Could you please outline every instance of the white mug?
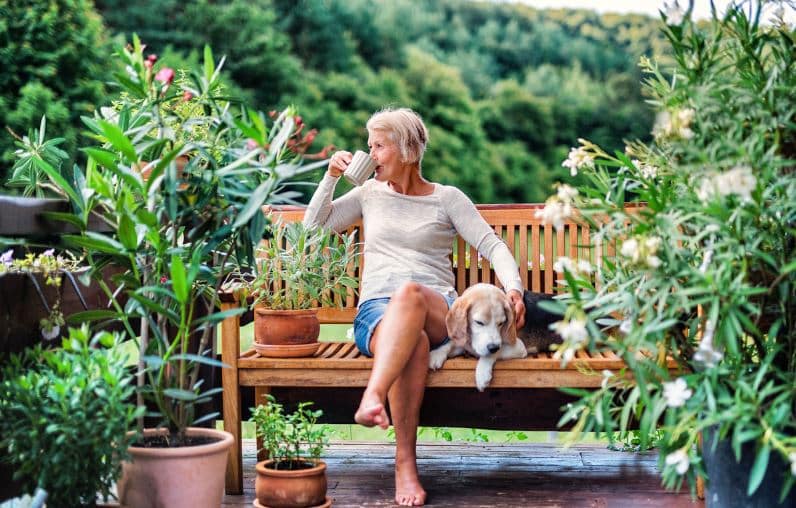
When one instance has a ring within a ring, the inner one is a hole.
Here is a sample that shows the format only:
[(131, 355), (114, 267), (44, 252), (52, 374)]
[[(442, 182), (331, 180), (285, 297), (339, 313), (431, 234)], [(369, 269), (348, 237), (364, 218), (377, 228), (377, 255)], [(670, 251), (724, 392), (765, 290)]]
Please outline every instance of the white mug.
[(342, 175), (353, 185), (360, 186), (369, 178), (374, 171), (377, 165), (376, 161), (371, 158), (366, 152), (357, 149), (350, 163)]

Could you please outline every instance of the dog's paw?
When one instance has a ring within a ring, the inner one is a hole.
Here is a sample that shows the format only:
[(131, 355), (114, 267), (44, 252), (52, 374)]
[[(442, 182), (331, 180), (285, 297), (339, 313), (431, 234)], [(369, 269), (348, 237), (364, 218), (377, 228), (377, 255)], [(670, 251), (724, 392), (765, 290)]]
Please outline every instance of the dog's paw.
[(476, 368), (475, 376), (475, 380), (476, 388), (482, 393), (492, 380), (492, 371), (493, 363), (489, 363), (481, 361), (479, 361)]
[(448, 358), (448, 350), (444, 348), (439, 348), (441, 349), (432, 350), (429, 355), (429, 368), (432, 370), (436, 370), (440, 369)]

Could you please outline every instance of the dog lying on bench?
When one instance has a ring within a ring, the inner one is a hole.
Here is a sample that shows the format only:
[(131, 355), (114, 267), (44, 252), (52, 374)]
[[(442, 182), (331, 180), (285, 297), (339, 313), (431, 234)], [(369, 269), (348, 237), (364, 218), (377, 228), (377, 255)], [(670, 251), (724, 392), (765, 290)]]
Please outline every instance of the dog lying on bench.
[(478, 358), (475, 375), (477, 389), (482, 392), (492, 379), (492, 369), (498, 359), (525, 358), (529, 353), (546, 352), (551, 344), (562, 342), (562, 338), (548, 327), (562, 318), (537, 306), (540, 301), (553, 299), (551, 295), (524, 290), (525, 323), (522, 329), (516, 330), (513, 308), (504, 292), (494, 285), (481, 283), (469, 287), (454, 303), (445, 318), (450, 342), (430, 352), (429, 366), (433, 370), (439, 369), (447, 359), (467, 353)]

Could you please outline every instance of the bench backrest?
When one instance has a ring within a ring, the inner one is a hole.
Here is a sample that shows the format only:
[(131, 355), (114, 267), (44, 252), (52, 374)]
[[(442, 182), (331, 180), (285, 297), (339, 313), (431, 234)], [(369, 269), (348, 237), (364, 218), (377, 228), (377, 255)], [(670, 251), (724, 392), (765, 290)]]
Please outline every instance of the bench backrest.
[[(544, 204), (507, 204), (503, 205), (476, 205), (479, 211), (486, 221), (505, 242), (515, 255), (524, 287), (536, 292), (555, 293), (562, 290), (555, 281), (563, 278), (563, 273), (553, 271), (553, 264), (560, 256), (566, 256), (576, 261), (582, 259), (599, 266), (604, 255), (614, 255), (611, 246), (591, 245), (589, 226), (572, 221), (565, 224), (564, 230), (556, 231), (551, 225), (543, 225), (534, 212), (543, 208)], [(455, 241), (451, 263), (456, 283), (456, 290), (460, 294), (471, 285), (482, 282), (500, 285), (488, 261), (479, 259), (477, 251), (458, 236)], [(356, 313), (357, 297), (352, 290), (341, 303), (343, 308), (322, 308), (318, 316), (321, 323), (351, 323)], [(283, 206), (270, 209), (273, 216), (284, 222), (297, 222), (303, 219), (304, 207)], [(356, 233), (358, 242), (364, 241), (360, 223), (347, 229), (348, 234)], [(349, 267), (350, 273), (358, 279), (361, 275), (361, 261)]]

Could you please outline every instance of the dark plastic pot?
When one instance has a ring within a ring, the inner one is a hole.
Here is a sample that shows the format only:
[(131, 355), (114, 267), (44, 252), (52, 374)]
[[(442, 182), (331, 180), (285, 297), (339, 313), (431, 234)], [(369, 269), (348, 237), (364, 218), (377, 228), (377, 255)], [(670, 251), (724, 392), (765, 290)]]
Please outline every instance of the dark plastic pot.
[(708, 476), (705, 494), (706, 508), (759, 508), (792, 507), (796, 506), (796, 489), (792, 489), (786, 499), (778, 503), (784, 478), (790, 474), (790, 464), (785, 462), (778, 453), (771, 452), (767, 469), (761, 484), (751, 497), (746, 496), (750, 474), (755, 458), (755, 442), (748, 442), (741, 448), (741, 460), (737, 463), (729, 439), (719, 441), (713, 450), (713, 441), (717, 435), (716, 428), (710, 428), (703, 433), (703, 456)]

